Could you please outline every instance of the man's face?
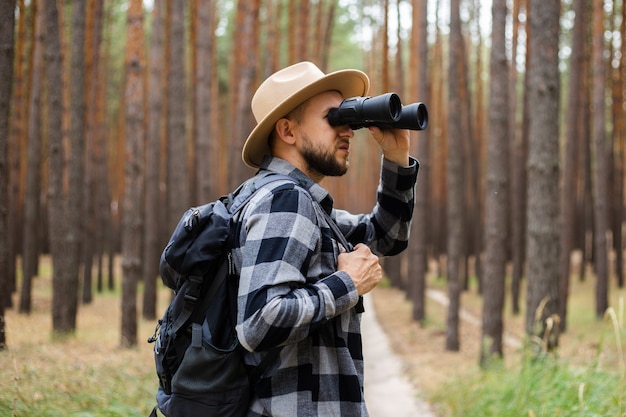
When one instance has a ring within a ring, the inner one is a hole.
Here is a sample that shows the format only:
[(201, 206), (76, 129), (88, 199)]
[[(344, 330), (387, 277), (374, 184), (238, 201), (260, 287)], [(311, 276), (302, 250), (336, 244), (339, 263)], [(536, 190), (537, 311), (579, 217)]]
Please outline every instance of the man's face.
[(297, 129), (298, 135), (297, 146), (306, 166), (307, 174), (313, 178), (318, 180), (325, 176), (340, 176), (346, 174), (349, 164), (349, 150), (350, 140), (354, 134), (350, 126), (332, 126), (328, 123), (327, 116), (330, 109), (338, 107), (343, 99), (340, 93), (335, 91), (330, 91), (318, 95), (310, 99), (305, 105), (305, 109)]

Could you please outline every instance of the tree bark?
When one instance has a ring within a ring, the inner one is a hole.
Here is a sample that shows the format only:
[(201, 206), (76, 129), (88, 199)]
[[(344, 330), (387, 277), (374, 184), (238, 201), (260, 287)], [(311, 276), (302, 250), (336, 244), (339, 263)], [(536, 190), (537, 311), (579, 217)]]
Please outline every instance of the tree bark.
[(27, 7), (24, 0), (18, 0), (17, 5), (19, 13), (15, 35), (15, 56), (13, 74), (13, 85), (8, 144), (8, 153), (11, 157), (8, 163), (8, 186), (7, 243), (8, 247), (5, 292), (0, 294), (7, 308), (13, 305), (11, 295), (17, 288), (16, 260), (22, 246), (21, 239), (21, 229), (23, 209), (23, 202), (21, 190), (22, 153), (24, 152), (23, 139), (27, 136), (28, 110), (28, 99), (31, 82), (29, 75), (32, 69), (32, 65), (26, 65), (29, 60), (32, 64), (32, 53), (35, 48), (28, 48), (30, 52), (27, 52), (26, 45), (34, 45), (35, 18), (31, 19), (30, 28), (32, 29), (29, 36), (27, 31), (26, 14), (29, 7), (33, 16), (37, 14), (34, 1)]
[[(528, 150), (528, 114), (529, 110), (528, 99), (528, 75), (530, 63), (528, 58), (530, 54), (530, 33), (526, 40), (526, 70), (523, 76), (523, 82), (524, 86), (521, 100), (522, 108), (521, 135), (517, 137), (513, 145), (512, 178), (512, 224), (511, 228), (513, 236), (512, 255), (513, 261), (511, 289), (512, 312), (517, 315), (520, 311), (521, 282), (524, 275), (526, 259), (526, 244), (527, 240), (526, 229), (527, 196), (528, 192), (527, 186), (528, 182), (527, 168)], [(529, 6), (529, 0), (521, 0), (526, 6), (525, 12), (528, 16)], [(525, 25), (527, 33), (531, 30), (527, 21)]]
[(324, 20), (324, 30), (320, 39), (320, 42), (322, 46), (320, 61), (321, 65), (320, 68), (327, 68), (328, 66), (329, 54), (331, 42), (334, 20), (335, 22), (335, 16), (336, 2), (331, 0), (328, 3), (326, 10), (326, 17)]
[(602, 318), (608, 306), (608, 258), (606, 234), (608, 227), (608, 204), (607, 187), (608, 176), (606, 140), (605, 122), (606, 102), (606, 64), (604, 56), (605, 48), (604, 36), (605, 30), (604, 2), (594, 2), (593, 11), (593, 92), (592, 121), (594, 142), (593, 163), (594, 240), (596, 283), (596, 315), (598, 319)]
[(255, 125), (250, 105), (252, 96), (257, 84), (257, 63), (259, 55), (259, 22), (260, 0), (239, 0), (238, 4), (237, 17), (242, 23), (237, 37), (236, 54), (236, 66), (238, 73), (238, 77), (232, 81), (231, 85), (235, 86), (235, 95), (232, 110), (232, 134), (230, 138), (229, 157), (231, 164), (231, 174), (229, 178), (229, 188), (233, 189), (254, 172), (242, 164), (241, 151), (244, 141)]
[(167, 133), (167, 220), (167, 229), (172, 231), (189, 205), (189, 183), (187, 141), (185, 123), (186, 116), (185, 71), (184, 65), (185, 59), (185, 34), (184, 13), (186, 1), (182, 0), (173, 0), (169, 5), (168, 15), (170, 19), (169, 55), (168, 59), (170, 67), (168, 78), (167, 96), (168, 104)]
[(68, 287), (71, 291), (68, 295), (72, 303), (68, 306), (70, 316), (74, 316), (74, 324), (78, 308), (78, 291), (80, 280), (82, 242), (84, 229), (84, 200), (83, 193), (84, 189), (86, 117), (85, 74), (85, 47), (86, 5), (84, 0), (73, 0), (72, 5), (72, 37), (70, 79), (69, 87), (70, 91), (70, 146), (68, 172), (69, 186), (67, 196), (66, 223), (65, 240), (66, 238), (68, 277), (70, 281)]
[[(428, 181), (433, 185), (430, 185), (431, 205), (429, 223), (431, 227), (429, 238), (433, 243), (433, 252), (432, 257), (437, 260), (438, 274), (444, 269), (445, 262), (441, 261), (441, 255), (445, 250), (447, 232), (446, 215), (446, 201), (447, 197), (446, 186), (447, 158), (447, 144), (448, 131), (447, 116), (449, 112), (447, 101), (444, 97), (447, 86), (447, 78), (444, 74), (444, 37), (441, 30), (437, 27), (435, 44), (433, 50), (432, 92), (430, 92), (429, 111), (430, 127), (429, 132), (432, 136), (428, 141), (432, 141), (433, 147), (431, 154), (433, 161), (439, 161), (435, 164), (431, 164), (428, 173)], [(439, 6), (434, 10), (438, 14)], [(431, 127), (438, 126), (437, 130)]]
[(480, 365), (487, 366), (491, 356), (502, 357), (503, 320), (504, 294), (507, 254), (507, 235), (509, 190), (508, 171), (509, 162), (508, 153), (509, 148), (508, 135), (509, 128), (508, 65), (506, 54), (506, 29), (507, 7), (505, 1), (494, 1), (492, 8), (492, 45), (490, 61), (490, 87), (489, 103), (487, 180), (485, 206), (485, 235), (486, 245), (483, 282), (482, 339), (480, 357)]
[[(107, 54), (103, 52), (97, 75), (97, 84), (95, 88), (95, 93), (98, 99), (93, 102), (93, 108), (95, 124), (90, 130), (93, 135), (93, 152), (92, 156), (94, 175), (97, 179), (98, 189), (95, 205), (96, 216), (95, 223), (95, 233), (97, 261), (97, 291), (102, 292), (105, 285), (104, 269), (105, 258), (105, 252), (108, 251), (107, 260), (112, 264), (115, 251), (112, 239), (113, 233), (111, 183), (108, 165), (109, 164), (106, 117), (107, 100), (106, 95), (106, 79), (110, 65), (110, 60)], [(113, 270), (110, 266), (107, 271), (108, 275), (108, 286), (112, 291), (114, 287), (113, 278)], [(106, 9), (102, 10), (103, 15), (102, 19), (106, 21)]]
[(566, 130), (565, 151), (560, 207), (561, 228), (560, 237), (561, 250), (560, 255), (560, 308), (559, 315), (561, 319), (562, 328), (565, 332), (567, 325), (567, 304), (569, 289), (571, 258), (571, 253), (574, 246), (574, 237), (576, 198), (577, 185), (576, 172), (579, 139), (581, 128), (581, 121), (585, 110), (581, 106), (581, 98), (582, 92), (580, 88), (582, 77), (582, 66), (584, 62), (584, 29), (587, 20), (584, 15), (586, 0), (574, 0), (575, 19), (572, 38), (572, 55), (570, 61), (568, 102)]
[(12, 91), (12, 84), (14, 49), (15, 0), (9, 0), (0, 3), (0, 351), (6, 350), (5, 315), (5, 294), (7, 290), (8, 276), (9, 251), (8, 244), (8, 207), (9, 197), (8, 193), (9, 175), (8, 161), (9, 137), (9, 120)]
[(195, 58), (198, 63), (195, 75), (195, 115), (195, 136), (194, 140), (195, 146), (195, 176), (197, 187), (195, 201), (199, 203), (205, 203), (217, 197), (211, 179), (213, 173), (217, 171), (214, 163), (214, 156), (211, 151), (212, 143), (219, 141), (219, 132), (212, 126), (210, 116), (212, 112), (217, 111), (219, 106), (212, 102), (214, 85), (212, 75), (212, 71), (215, 67), (213, 60), (216, 41), (214, 34), (214, 28), (212, 24), (217, 9), (215, 1), (198, 1), (197, 6), (197, 34), (194, 42), (195, 48)]
[[(430, 141), (432, 137), (429, 130), (425, 132), (412, 132), (412, 154), (417, 155), (420, 161), (419, 176), (415, 197), (415, 210), (412, 225), (411, 239), (408, 250), (409, 254), (408, 273), (412, 304), (412, 316), (414, 320), (423, 321), (426, 317), (426, 279), (428, 270), (429, 212), (429, 183), (430, 155)], [(415, 92), (417, 101), (429, 103), (428, 84), (428, 45), (427, 36), (428, 0), (420, 0), (413, 3), (413, 16), (411, 58), (411, 67), (417, 69), (414, 84), (410, 88)]]
[[(146, 147), (145, 180), (145, 191), (143, 257), (143, 277), (144, 289), (142, 315), (145, 319), (155, 319), (157, 312), (157, 294), (156, 289), (160, 252), (163, 247), (161, 228), (161, 205), (159, 205), (160, 165), (162, 131), (162, 107), (164, 80), (164, 27), (163, 20), (165, 2), (161, 0), (155, 0), (152, 12), (152, 22), (148, 76), (148, 131)], [(207, 112), (204, 117), (209, 117)]]
[[(447, 225), (448, 229), (447, 240), (447, 262), (448, 294), (450, 302), (448, 307), (446, 327), (446, 349), (450, 351), (456, 351), (460, 350), (459, 327), (460, 299), (461, 287), (461, 274), (463, 258), (462, 250), (463, 244), (464, 181), (463, 168), (463, 138), (464, 132), (461, 119), (457, 117), (450, 117), (448, 121), (447, 188)], [(463, 41), (461, 32), (460, 9), (460, 0), (451, 0), (450, 9), (450, 45), (449, 68), (449, 114), (456, 115), (462, 115), (461, 102), (458, 96), (462, 86)]]
[(542, 341), (541, 350), (552, 351), (558, 347), (559, 329), (558, 315), (559, 307), (559, 226), (558, 222), (559, 160), (559, 125), (554, 121), (559, 119), (559, 75), (558, 66), (560, 2), (556, 0), (531, 0), (529, 21), (530, 25), (530, 63), (528, 76), (529, 124), (528, 196), (527, 231), (528, 286), (527, 295), (526, 332)]
[(27, 314), (31, 312), (31, 295), (32, 281), (37, 274), (39, 253), (42, 236), (39, 232), (41, 224), (40, 216), (41, 188), (42, 134), (43, 134), (41, 126), (42, 120), (41, 105), (43, 70), (44, 72), (43, 62), (44, 38), (43, 27), (44, 22), (42, 13), (37, 13), (35, 28), (36, 33), (33, 54), (32, 83), (29, 108), (26, 186), (24, 205), (24, 217), (22, 263), (22, 283), (20, 297), (19, 312)]
[(83, 225), (82, 247), (83, 271), (83, 279), (82, 302), (89, 305), (93, 299), (93, 266), (94, 260), (101, 252), (101, 240), (98, 235), (98, 221), (100, 208), (97, 204), (102, 198), (101, 194), (105, 192), (103, 185), (107, 183), (103, 178), (98, 177), (99, 161), (101, 154), (99, 147), (102, 125), (99, 120), (99, 114), (104, 106), (104, 98), (100, 94), (102, 87), (102, 61), (100, 57), (100, 49), (102, 42), (103, 18), (103, 0), (89, 0), (87, 6), (86, 25), (85, 68), (88, 81), (86, 82), (87, 112), (86, 116), (85, 171), (83, 183), (84, 190), (82, 194), (91, 198), (84, 198), (83, 209), (85, 221)]
[(142, 264), (142, 238), (143, 216), (135, 214), (142, 212), (142, 200), (136, 197), (143, 195), (143, 163), (145, 132), (144, 85), (144, 72), (145, 66), (143, 28), (143, 11), (142, 0), (132, 0), (129, 7), (127, 20), (126, 73), (125, 98), (126, 108), (125, 121), (126, 157), (122, 233), (122, 270), (123, 274), (122, 299), (121, 345), (126, 347), (137, 345), (137, 284), (141, 278)]
[(76, 300), (72, 298), (72, 294), (76, 294), (76, 285), (69, 273), (66, 251), (66, 214), (65, 199), (63, 189), (64, 156), (62, 130), (62, 90), (63, 86), (62, 67), (62, 57), (58, 11), (56, 1), (43, 1), (43, 7), (46, 23), (46, 50), (45, 55), (48, 91), (48, 139), (49, 153), (48, 212), (49, 224), (50, 246), (53, 268), (52, 274), (53, 280), (52, 318), (54, 333), (63, 334), (75, 331), (75, 308)]
[(382, 82), (380, 87), (383, 93), (389, 91), (390, 87), (389, 52), (389, 13), (390, 15), (389, 0), (383, 0), (383, 26), (381, 29), (382, 33), (380, 38), (381, 44), (381, 77)]
[(300, 0), (300, 4), (297, 8), (297, 18), (298, 20), (296, 25), (297, 31), (297, 36), (296, 40), (297, 50), (296, 60), (299, 61), (310, 60), (309, 32), (311, 24), (310, 23), (310, 6), (311, 8), (310, 0)]
[[(300, 0), (293, 0), (288, 2), (287, 11), (287, 26), (288, 24), (287, 33), (287, 64), (290, 65), (296, 63), (298, 54), (297, 51), (298, 42), (297, 41), (297, 35), (298, 23), (296, 18)], [(239, 0), (238, 4), (243, 0)]]
[[(625, 183), (624, 176), (626, 148), (626, 110), (623, 105), (625, 100), (626, 72), (626, 42), (623, 38), (620, 46), (619, 55), (616, 50), (614, 56), (619, 56), (619, 66), (613, 70), (614, 77), (613, 96), (615, 155), (615, 176), (616, 180), (614, 196), (614, 246), (617, 254), (616, 261), (616, 266), (617, 284), (619, 288), (624, 288), (624, 261), (623, 257), (624, 245), (623, 235), (621, 231), (624, 217), (625, 209), (624, 205)], [(626, 34), (626, 7), (622, 4), (622, 12), (619, 33)]]

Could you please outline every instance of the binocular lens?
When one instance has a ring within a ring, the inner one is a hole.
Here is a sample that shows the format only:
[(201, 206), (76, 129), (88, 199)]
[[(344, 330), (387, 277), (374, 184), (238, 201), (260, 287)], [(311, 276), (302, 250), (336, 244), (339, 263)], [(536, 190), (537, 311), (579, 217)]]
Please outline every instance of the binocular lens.
[(394, 93), (388, 93), (379, 96), (366, 98), (362, 101), (361, 108), (361, 120), (374, 122), (378, 121), (383, 122), (394, 122), (399, 120), (401, 115), (402, 109), (401, 101), (398, 95)]
[(390, 127), (396, 128), (414, 130), (425, 130), (428, 124), (428, 114), (426, 106), (423, 103), (419, 102), (403, 106), (400, 119)]
[(356, 129), (378, 123), (391, 123), (399, 120), (402, 109), (401, 101), (398, 95), (394, 93), (389, 93), (378, 96), (372, 97), (355, 97), (344, 100), (338, 108), (334, 108), (329, 111), (328, 116), (329, 123), (334, 126), (349, 125), (354, 129)]
[(394, 93), (388, 93), (373, 97), (354, 97), (343, 100), (339, 107), (331, 109), (327, 116), (331, 126), (349, 125), (354, 130), (370, 126), (376, 126), (382, 129), (396, 128), (414, 130), (422, 130), (426, 128), (428, 123), (428, 114), (426, 106), (422, 103), (415, 103), (403, 106), (398, 95)]

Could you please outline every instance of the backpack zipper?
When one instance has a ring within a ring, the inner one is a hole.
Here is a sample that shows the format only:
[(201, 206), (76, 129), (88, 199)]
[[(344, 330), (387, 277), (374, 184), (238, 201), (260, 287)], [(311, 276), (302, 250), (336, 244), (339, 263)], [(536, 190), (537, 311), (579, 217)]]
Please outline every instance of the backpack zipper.
[(235, 267), (234, 262), (232, 258), (232, 255), (231, 251), (228, 251), (227, 256), (228, 268), (228, 272), (229, 276), (231, 276), (235, 274)]

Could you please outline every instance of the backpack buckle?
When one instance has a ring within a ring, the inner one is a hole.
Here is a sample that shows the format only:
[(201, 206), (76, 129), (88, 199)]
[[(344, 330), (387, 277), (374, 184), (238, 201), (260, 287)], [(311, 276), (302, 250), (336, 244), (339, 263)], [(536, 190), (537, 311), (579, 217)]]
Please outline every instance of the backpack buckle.
[(188, 279), (189, 283), (189, 287), (184, 296), (185, 303), (186, 302), (196, 303), (201, 295), (201, 289), (203, 280), (202, 276), (195, 275), (191, 275)]

